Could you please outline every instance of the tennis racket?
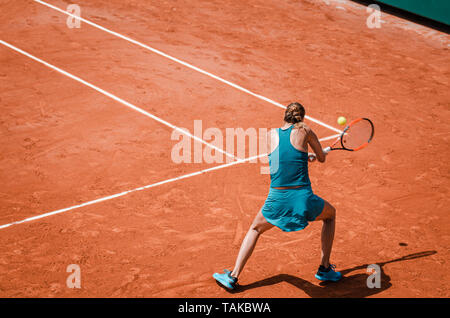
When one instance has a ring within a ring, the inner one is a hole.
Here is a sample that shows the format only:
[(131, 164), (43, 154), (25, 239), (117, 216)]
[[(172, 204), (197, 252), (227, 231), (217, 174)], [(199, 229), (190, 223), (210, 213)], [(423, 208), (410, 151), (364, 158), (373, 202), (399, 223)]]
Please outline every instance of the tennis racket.
[(356, 151), (360, 150), (364, 148), (370, 143), (373, 138), (374, 134), (374, 126), (370, 119), (364, 118), (360, 118), (353, 121), (348, 125), (345, 128), (341, 134), (334, 143), (330, 146), (323, 149), (324, 153), (326, 154), (333, 150), (337, 150)]

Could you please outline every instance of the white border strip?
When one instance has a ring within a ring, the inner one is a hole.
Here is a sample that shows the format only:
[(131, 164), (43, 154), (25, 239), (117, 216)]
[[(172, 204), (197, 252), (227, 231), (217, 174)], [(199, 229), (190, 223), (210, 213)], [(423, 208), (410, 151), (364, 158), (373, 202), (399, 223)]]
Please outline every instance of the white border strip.
[[(268, 154), (260, 154), (260, 155), (249, 157), (250, 158), (240, 159), (235, 161), (210, 168), (187, 174), (165, 180), (155, 183), (140, 187), (115, 194), (90, 201), (84, 203), (42, 214), (6, 224), (0, 226), (0, 230), (11, 226), (36, 220), (54, 215), (59, 214), (94, 204), (106, 201), (127, 195), (131, 193), (159, 186), (165, 184), (188, 178), (224, 168), (243, 163), (255, 160), (262, 157), (266, 156)], [(320, 141), (331, 139), (336, 137), (338, 135), (333, 135), (335, 136), (326, 137), (319, 140)]]
[[(33, 0), (36, 2), (43, 5), (79, 20), (80, 20), (94, 27), (134, 44), (153, 52), (157, 54), (173, 61), (203, 74), (219, 81), (225, 84), (235, 88), (248, 94), (272, 104), (278, 107), (285, 109), (287, 107), (279, 103), (261, 95), (255, 93), (249, 90), (215, 75), (197, 67), (169, 55), (163, 52), (142, 43), (123, 35), (108, 29), (88, 20), (85, 19), (67, 12), (57, 7), (40, 0)], [(305, 118), (331, 130), (338, 133), (342, 133), (342, 131), (336, 128), (324, 123), (321, 121), (306, 115)]]
[(237, 159), (235, 156), (213, 145), (196, 136), (191, 134), (176, 126), (146, 111), (116, 96), (86, 81), (61, 69), (38, 58), (0, 39), (0, 43), (7, 47), (32, 59), (54, 70), (85, 85), (118, 102), (136, 111), (161, 123), (167, 126), (204, 144), (209, 147), (218, 151), (233, 159)]

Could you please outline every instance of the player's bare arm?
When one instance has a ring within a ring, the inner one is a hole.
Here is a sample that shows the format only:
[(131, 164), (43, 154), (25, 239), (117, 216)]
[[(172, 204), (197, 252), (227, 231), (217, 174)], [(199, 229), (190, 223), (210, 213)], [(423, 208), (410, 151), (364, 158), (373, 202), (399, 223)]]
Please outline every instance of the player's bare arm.
[(314, 152), (315, 156), (319, 162), (323, 163), (326, 159), (326, 155), (323, 151), (322, 147), (318, 138), (314, 131), (308, 127), (307, 127), (306, 131), (307, 135), (306, 137), (308, 143), (311, 147)]

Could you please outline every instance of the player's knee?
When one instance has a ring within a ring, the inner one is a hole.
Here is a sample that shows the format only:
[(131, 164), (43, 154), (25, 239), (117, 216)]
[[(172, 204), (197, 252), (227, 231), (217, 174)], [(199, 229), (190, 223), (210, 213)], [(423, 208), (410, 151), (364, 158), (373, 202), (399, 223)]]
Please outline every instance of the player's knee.
[(256, 224), (252, 224), (251, 229), (251, 230), (255, 232), (259, 235), (263, 233), (264, 232), (261, 227), (262, 226), (260, 226)]
[(328, 203), (326, 217), (324, 220), (325, 221), (330, 221), (335, 220), (336, 216), (336, 208), (332, 205)]
[(263, 225), (259, 224), (253, 224), (252, 223), (251, 230), (255, 232), (259, 235), (263, 233), (267, 230)]

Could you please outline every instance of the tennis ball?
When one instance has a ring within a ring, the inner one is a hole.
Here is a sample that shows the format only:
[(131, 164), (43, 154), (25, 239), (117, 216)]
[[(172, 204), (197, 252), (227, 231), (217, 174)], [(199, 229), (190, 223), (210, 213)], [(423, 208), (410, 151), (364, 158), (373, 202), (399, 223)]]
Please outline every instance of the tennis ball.
[(347, 121), (345, 117), (341, 116), (340, 116), (337, 121), (339, 125), (345, 125)]

